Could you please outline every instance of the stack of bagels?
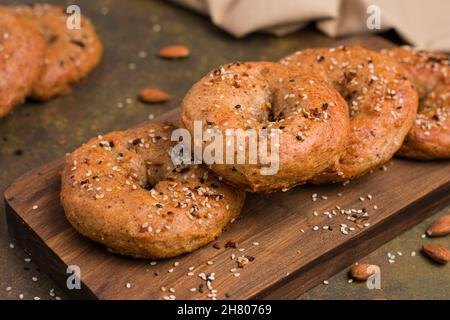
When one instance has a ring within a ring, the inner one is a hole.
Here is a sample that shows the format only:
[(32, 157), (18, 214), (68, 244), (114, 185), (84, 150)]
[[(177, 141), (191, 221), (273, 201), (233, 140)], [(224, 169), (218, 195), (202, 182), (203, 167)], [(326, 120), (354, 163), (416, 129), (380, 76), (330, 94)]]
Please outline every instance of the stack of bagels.
[[(82, 16), (74, 18), (75, 24), (72, 26), (68, 21), (70, 17), (65, 8), (43, 4), (39, 5), (8, 7), (0, 6), (0, 118), (5, 116), (28, 97), (40, 101), (46, 101), (54, 97), (70, 92), (71, 85), (83, 79), (100, 62), (103, 48), (94, 28), (88, 19)], [(79, 26), (75, 23), (79, 22)]]
[(273, 175), (263, 175), (261, 164), (242, 163), (201, 165), (173, 165), (168, 151), (176, 144), (171, 141), (172, 124), (150, 124), (137, 129), (112, 133), (93, 139), (68, 156), (62, 179), (62, 201), (68, 220), (82, 234), (105, 245), (114, 252), (141, 258), (166, 258), (192, 251), (219, 236), (223, 229), (238, 216), (244, 202), (245, 192), (276, 192), (307, 183), (319, 184), (354, 179), (367, 173), (389, 161), (395, 154), (412, 159), (450, 159), (450, 65), (448, 56), (409, 48), (396, 48), (380, 52), (371, 51), (361, 47), (342, 47), (337, 48), (309, 49), (295, 53), (277, 62), (234, 62), (213, 70), (191, 88), (182, 102), (181, 124), (194, 135), (194, 121), (201, 121), (203, 131), (214, 130), (224, 133), (229, 129), (277, 130), (278, 136), (279, 170)]

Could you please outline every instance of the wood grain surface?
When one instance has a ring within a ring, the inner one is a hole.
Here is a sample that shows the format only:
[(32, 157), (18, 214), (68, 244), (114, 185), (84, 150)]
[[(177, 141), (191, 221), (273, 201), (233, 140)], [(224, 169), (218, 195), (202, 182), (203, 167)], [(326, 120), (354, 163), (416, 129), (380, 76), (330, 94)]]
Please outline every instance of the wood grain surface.
[[(152, 265), (150, 261), (130, 259), (108, 253), (105, 248), (77, 234), (66, 220), (59, 201), (60, 183), (60, 172), (64, 163), (61, 159), (30, 172), (18, 179), (6, 190), (7, 217), (11, 232), (41, 266), (64, 287), (67, 276), (66, 270), (69, 265), (79, 266), (81, 270), (82, 290), (67, 290), (69, 295), (76, 298), (120, 299), (161, 299), (172, 294), (178, 299), (207, 299), (210, 292), (199, 275), (215, 273), (215, 280), (211, 283), (219, 299), (293, 298), (356, 261), (379, 246), (423, 219), (450, 201), (450, 162), (415, 162), (396, 159), (384, 168), (345, 186), (338, 184), (317, 187), (305, 186), (289, 191), (266, 195), (249, 195), (240, 219), (217, 240), (215, 249), (213, 243), (193, 253)], [(348, 214), (339, 210), (366, 210), (370, 216), (356, 221), (347, 220), (356, 212)], [(244, 255), (255, 259), (242, 269), (232, 258), (233, 253), (237, 257)], [(176, 121), (180, 109), (176, 109), (159, 119)], [(237, 248), (225, 248), (225, 244), (230, 241), (237, 242)], [(341, 232), (341, 224), (347, 224), (348, 236)], [(191, 292), (191, 288), (198, 288), (203, 285), (203, 292)], [(188, 277), (189, 267), (195, 275)], [(162, 292), (161, 287), (175, 290)], [(327, 217), (326, 212), (330, 212), (332, 218)]]

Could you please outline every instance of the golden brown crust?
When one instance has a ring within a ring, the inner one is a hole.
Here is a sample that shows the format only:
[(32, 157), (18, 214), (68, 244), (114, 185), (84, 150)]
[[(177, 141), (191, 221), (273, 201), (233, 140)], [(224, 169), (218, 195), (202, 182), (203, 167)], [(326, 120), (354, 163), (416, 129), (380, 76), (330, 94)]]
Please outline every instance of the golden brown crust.
[(38, 100), (48, 100), (56, 96), (69, 93), (72, 85), (80, 81), (96, 67), (101, 59), (103, 48), (92, 24), (87, 18), (81, 17), (81, 29), (69, 29), (66, 24), (68, 16), (63, 7), (53, 6), (45, 4), (35, 5), (17, 7), (16, 12), (30, 20), (39, 31), (44, 35), (47, 45), (45, 56), (45, 66), (39, 80), (32, 89), (31, 97)]
[(323, 77), (339, 91), (349, 105), (351, 131), (346, 148), (340, 160), (324, 174), (313, 179), (313, 183), (322, 183), (332, 181), (343, 181), (354, 178), (369, 172), (374, 168), (388, 161), (398, 151), (412, 125), (416, 114), (418, 103), (417, 94), (411, 82), (407, 80), (404, 71), (395, 61), (379, 53), (359, 47), (341, 47), (329, 49), (311, 49), (295, 53), (283, 59), (282, 63), (302, 73), (319, 75)]
[(448, 55), (419, 50), (407, 47), (385, 50), (384, 53), (399, 62), (407, 71), (411, 80), (415, 85), (419, 94), (420, 101), (418, 114), (414, 125), (407, 137), (404, 144), (397, 154), (403, 157), (422, 160), (441, 159), (450, 159), (450, 59)]
[(18, 104), (23, 102), (38, 78), (42, 68), (45, 46), (45, 41), (39, 32), (25, 19), (19, 16), (7, 7), (0, 7), (0, 119), (14, 108)]
[[(305, 77), (277, 63), (267, 62), (236, 62), (224, 66), (210, 73), (193, 86), (182, 102), (182, 123), (194, 135), (194, 121), (201, 121), (203, 131), (217, 129), (224, 136), (227, 129), (253, 130), (260, 133), (264, 128), (270, 133), (272, 129), (279, 131), (279, 171), (272, 175), (263, 175), (261, 170), (262, 166), (259, 158), (257, 164), (252, 164), (248, 161), (244, 164), (236, 164), (237, 147), (235, 143), (234, 164), (214, 164), (210, 166), (213, 171), (236, 185), (245, 186), (253, 192), (269, 192), (290, 188), (307, 181), (321, 172), (337, 160), (346, 141), (349, 129), (348, 109), (345, 102), (336, 91), (323, 80), (312, 77)], [(245, 149), (249, 150), (249, 143), (245, 143)], [(210, 143), (206, 142), (205, 147)]]
[(140, 258), (166, 258), (192, 251), (208, 243), (220, 235), (224, 227), (238, 216), (245, 197), (245, 191), (227, 186), (203, 167), (173, 167), (169, 154), (174, 143), (169, 140), (174, 127), (169, 124), (150, 124), (137, 129), (112, 133), (91, 140), (68, 156), (62, 176), (61, 201), (68, 219), (75, 229), (84, 235), (107, 246), (114, 252)]

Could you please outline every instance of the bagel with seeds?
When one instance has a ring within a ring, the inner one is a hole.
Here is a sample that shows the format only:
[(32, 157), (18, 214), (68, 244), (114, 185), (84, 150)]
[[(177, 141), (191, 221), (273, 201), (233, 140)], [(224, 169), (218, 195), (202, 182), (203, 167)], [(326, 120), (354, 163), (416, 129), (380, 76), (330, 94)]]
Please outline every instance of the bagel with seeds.
[(171, 134), (176, 128), (169, 124), (150, 124), (137, 129), (110, 133), (101, 137), (94, 138), (67, 157), (62, 176), (61, 202), (68, 220), (79, 233), (107, 246), (113, 252), (138, 258), (156, 259), (173, 257), (197, 249), (218, 237), (224, 228), (239, 215), (245, 196), (245, 191), (227, 185), (201, 166), (174, 166), (171, 160), (170, 151), (174, 145), (170, 140)]
[(37, 30), (39, 30), (46, 40), (46, 45), (45, 56), (43, 60), (45, 64), (38, 80), (33, 87), (31, 93), (31, 98), (42, 101), (46, 101), (57, 96), (66, 94), (71, 91), (71, 86), (85, 78), (99, 63), (101, 59), (103, 51), (103, 47), (90, 20), (83, 16), (80, 17), (80, 28), (69, 29), (67, 25), (67, 21), (69, 17), (64, 7), (54, 6), (46, 4), (37, 4), (35, 5), (21, 6), (15, 7), (15, 11), (20, 15), (31, 22)]
[(350, 133), (344, 150), (339, 160), (322, 174), (313, 178), (312, 183), (322, 183), (334, 181), (345, 181), (365, 174), (390, 160), (400, 148), (414, 122), (418, 105), (418, 96), (412, 83), (406, 78), (406, 73), (398, 63), (385, 55), (359, 47), (343, 47), (327, 49), (310, 49), (297, 52), (281, 60), (284, 65), (303, 74), (315, 74), (322, 77), (340, 93), (348, 103), (350, 114)]
[[(269, 149), (279, 156), (277, 160), (272, 158), (273, 152), (266, 158), (258, 158), (256, 162), (250, 162), (249, 156), (239, 164), (237, 151), (244, 151), (248, 156), (254, 143), (248, 141), (243, 145), (237, 145), (237, 140), (233, 142), (234, 150), (224, 143), (224, 155), (230, 152), (232, 161), (210, 164), (210, 169), (220, 176), (238, 186), (243, 186), (253, 192), (271, 192), (288, 189), (312, 179), (338, 160), (346, 142), (349, 131), (348, 107), (339, 93), (322, 79), (304, 75), (291, 68), (272, 62), (233, 62), (212, 71), (193, 86), (182, 102), (182, 122), (194, 137), (196, 120), (201, 123), (202, 131), (214, 130), (226, 135), (227, 130), (236, 130), (260, 132), (266, 132)], [(264, 174), (265, 162), (277, 162), (278, 170), (272, 174)], [(274, 136), (278, 137), (278, 142), (273, 144)], [(209, 142), (205, 141), (204, 148), (208, 148)]]
[(418, 114), (413, 127), (409, 133), (398, 155), (403, 157), (422, 160), (443, 159), (450, 159), (450, 57), (445, 54), (437, 53), (415, 49), (408, 47), (394, 48), (382, 52), (399, 62), (407, 71), (411, 80), (415, 85), (418, 92), (420, 101)]
[(8, 113), (18, 104), (23, 102), (38, 79), (43, 67), (45, 47), (45, 41), (41, 34), (34, 28), (32, 24), (9, 8), (0, 6), (0, 119)]

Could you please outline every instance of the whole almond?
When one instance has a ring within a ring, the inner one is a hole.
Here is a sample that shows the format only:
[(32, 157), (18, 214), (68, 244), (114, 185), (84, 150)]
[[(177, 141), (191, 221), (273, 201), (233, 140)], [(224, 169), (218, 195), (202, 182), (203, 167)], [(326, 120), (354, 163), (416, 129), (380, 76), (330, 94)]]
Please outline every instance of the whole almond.
[(429, 227), (427, 231), (428, 236), (432, 237), (436, 237), (443, 236), (450, 234), (450, 215), (446, 215), (439, 218), (432, 223)]
[(167, 46), (160, 49), (159, 53), (159, 57), (169, 59), (176, 59), (183, 58), (189, 56), (190, 52), (189, 48), (183, 45), (170, 45), (172, 46)]
[(155, 88), (152, 88), (148, 87), (150, 88), (145, 88), (140, 91), (138, 95), (138, 97), (142, 102), (149, 103), (160, 103), (165, 102), (171, 99), (171, 96), (165, 92)]
[(425, 254), (433, 260), (441, 264), (446, 264), (449, 260), (450, 262), (450, 250), (444, 247), (436, 245), (430, 244), (424, 244), (422, 249)]
[(350, 275), (353, 279), (361, 281), (364, 281), (368, 279), (368, 278), (376, 273), (376, 270), (379, 270), (379, 267), (375, 265), (367, 264), (356, 264), (354, 265), (353, 265), (350, 271)]

